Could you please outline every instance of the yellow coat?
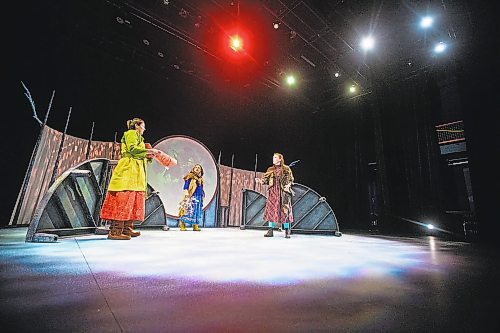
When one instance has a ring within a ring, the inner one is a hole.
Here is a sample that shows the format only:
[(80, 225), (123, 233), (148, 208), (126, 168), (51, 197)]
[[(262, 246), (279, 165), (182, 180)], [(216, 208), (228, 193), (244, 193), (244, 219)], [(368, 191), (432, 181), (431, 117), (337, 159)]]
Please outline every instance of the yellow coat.
[(121, 141), (121, 152), (122, 156), (114, 170), (108, 187), (108, 191), (146, 191), (147, 186), (146, 169), (146, 164), (147, 160), (146, 155), (147, 150), (145, 147), (144, 138), (135, 130), (129, 130), (125, 132)]

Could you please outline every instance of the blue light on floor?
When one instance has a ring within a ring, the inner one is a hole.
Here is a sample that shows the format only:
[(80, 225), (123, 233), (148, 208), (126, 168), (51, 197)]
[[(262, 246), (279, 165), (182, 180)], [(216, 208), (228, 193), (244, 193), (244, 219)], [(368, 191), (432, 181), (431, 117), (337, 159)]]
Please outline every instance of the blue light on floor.
[(277, 232), (275, 238), (264, 238), (262, 231), (229, 229), (204, 229), (201, 233), (173, 231), (143, 231), (141, 236), (128, 241), (117, 241), (107, 240), (105, 236), (89, 236), (61, 239), (56, 244), (36, 244), (22, 243), (17, 245), (24, 249), (9, 254), (3, 253), (2, 257), (8, 255), (10, 259), (22, 262), (37, 272), (50, 271), (54, 274), (92, 272), (98, 279), (100, 274), (113, 274), (126, 277), (149, 277), (171, 279), (187, 279), (195, 281), (234, 282), (280, 285), (284, 285), (324, 279), (356, 279), (374, 277), (396, 277), (410, 270), (432, 268), (435, 259), (427, 248), (403, 243), (395, 240), (349, 235), (338, 237), (311, 235), (292, 235), (292, 239), (284, 239), (284, 234)]

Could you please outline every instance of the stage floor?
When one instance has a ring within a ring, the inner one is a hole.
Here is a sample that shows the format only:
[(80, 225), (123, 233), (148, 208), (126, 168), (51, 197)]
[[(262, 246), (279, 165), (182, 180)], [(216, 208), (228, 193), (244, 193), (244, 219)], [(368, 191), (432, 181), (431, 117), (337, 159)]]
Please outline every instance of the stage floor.
[(112, 241), (97, 235), (61, 239), (56, 243), (25, 243), (26, 228), (0, 229), (0, 318), (3, 332), (308, 332), (398, 332), (499, 331), (498, 305), (499, 257), (496, 252), (474, 244), (444, 241), (434, 237), (409, 238), (374, 236), (350, 233), (340, 237), (309, 235), (292, 235), (292, 239), (285, 239), (283, 233), (276, 232), (274, 238), (263, 238), (264, 231), (231, 229), (205, 229), (200, 232), (145, 230), (141, 236), (128, 241)]

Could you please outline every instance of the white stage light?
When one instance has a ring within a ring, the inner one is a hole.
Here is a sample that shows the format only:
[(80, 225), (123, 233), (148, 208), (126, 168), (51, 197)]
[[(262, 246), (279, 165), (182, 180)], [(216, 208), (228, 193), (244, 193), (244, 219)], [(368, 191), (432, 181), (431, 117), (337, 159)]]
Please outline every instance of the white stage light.
[(423, 17), (420, 23), (420, 26), (423, 28), (430, 28), (428, 27), (432, 26), (433, 20), (433, 18), (429, 16), (425, 16), (427, 17)]
[(373, 49), (375, 41), (374, 40), (371, 36), (370, 36), (363, 38), (360, 44), (363, 49), (365, 50), (369, 50)]
[(439, 53), (440, 53), (444, 52), (446, 48), (446, 44), (442, 42), (439, 42), (439, 43), (435, 45), (434, 50), (434, 52)]

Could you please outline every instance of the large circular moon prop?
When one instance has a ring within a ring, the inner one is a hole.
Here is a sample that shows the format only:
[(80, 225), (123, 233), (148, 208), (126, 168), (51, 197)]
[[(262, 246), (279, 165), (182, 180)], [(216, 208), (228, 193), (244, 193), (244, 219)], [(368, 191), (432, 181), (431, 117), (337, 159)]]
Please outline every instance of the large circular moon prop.
[(204, 183), (203, 186), (205, 194), (203, 209), (207, 207), (214, 198), (216, 193), (219, 175), (217, 165), (213, 156), (209, 150), (200, 142), (192, 138), (185, 136), (169, 136), (155, 143), (153, 147), (164, 152), (177, 160), (177, 166), (166, 168), (157, 161), (153, 159), (152, 163), (148, 165), (147, 176), (148, 183), (158, 192), (168, 216), (174, 218), (178, 217), (178, 205), (182, 198), (184, 182), (183, 177), (193, 168), (195, 164), (199, 164), (203, 167), (204, 173), (203, 179)]

